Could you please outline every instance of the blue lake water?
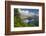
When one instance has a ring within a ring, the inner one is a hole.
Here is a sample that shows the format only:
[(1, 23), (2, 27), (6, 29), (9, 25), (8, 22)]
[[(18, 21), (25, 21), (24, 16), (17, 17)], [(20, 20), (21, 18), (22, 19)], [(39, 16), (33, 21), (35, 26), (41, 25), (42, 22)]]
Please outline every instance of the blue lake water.
[(27, 19), (23, 21), (26, 23), (32, 23), (34, 21), (32, 20)]

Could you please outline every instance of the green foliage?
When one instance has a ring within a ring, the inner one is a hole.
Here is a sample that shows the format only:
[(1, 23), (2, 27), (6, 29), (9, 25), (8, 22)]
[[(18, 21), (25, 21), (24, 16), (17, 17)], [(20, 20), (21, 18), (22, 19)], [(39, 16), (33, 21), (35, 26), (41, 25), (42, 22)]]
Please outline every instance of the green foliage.
[(14, 27), (29, 27), (38, 26), (39, 22), (37, 21), (36, 20), (29, 24), (27, 23), (23, 23), (20, 17), (14, 16)]
[(21, 22), (21, 21), (20, 17), (14, 16), (14, 27), (30, 27), (34, 25), (26, 23)]

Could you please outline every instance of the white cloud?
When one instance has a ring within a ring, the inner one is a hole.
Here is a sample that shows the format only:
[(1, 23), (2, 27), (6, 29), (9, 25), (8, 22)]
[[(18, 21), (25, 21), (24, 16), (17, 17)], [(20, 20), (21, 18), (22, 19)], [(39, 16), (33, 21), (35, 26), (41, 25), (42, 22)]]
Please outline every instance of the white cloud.
[(23, 11), (20, 9), (18, 9), (20, 13), (20, 16), (22, 19), (34, 16), (34, 15), (38, 16), (39, 15), (34, 13), (30, 12), (30, 14), (28, 10), (26, 11), (23, 10)]

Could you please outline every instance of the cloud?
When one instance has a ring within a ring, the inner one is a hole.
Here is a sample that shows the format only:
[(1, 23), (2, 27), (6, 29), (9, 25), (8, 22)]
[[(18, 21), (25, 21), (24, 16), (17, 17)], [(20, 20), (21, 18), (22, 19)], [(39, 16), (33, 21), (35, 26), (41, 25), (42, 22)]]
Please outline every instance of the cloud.
[(30, 13), (27, 9), (26, 11), (19, 9), (20, 17), (22, 18), (23, 17), (24, 18), (33, 17), (34, 15), (38, 16), (38, 14), (31, 12)]

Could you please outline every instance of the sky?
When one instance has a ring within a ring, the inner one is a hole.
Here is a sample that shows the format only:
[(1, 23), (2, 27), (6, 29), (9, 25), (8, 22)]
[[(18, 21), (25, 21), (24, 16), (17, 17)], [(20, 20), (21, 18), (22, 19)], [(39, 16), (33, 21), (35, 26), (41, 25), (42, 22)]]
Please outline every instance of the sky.
[(30, 13), (31, 12), (37, 14), (38, 14), (39, 10), (40, 9), (20, 9), (23, 11), (28, 11)]
[(21, 14), (26, 16), (27, 15), (28, 16), (37, 15), (38, 17), (39, 13), (39, 9), (26, 9), (20, 8), (19, 10), (21, 11), (19, 11)]

